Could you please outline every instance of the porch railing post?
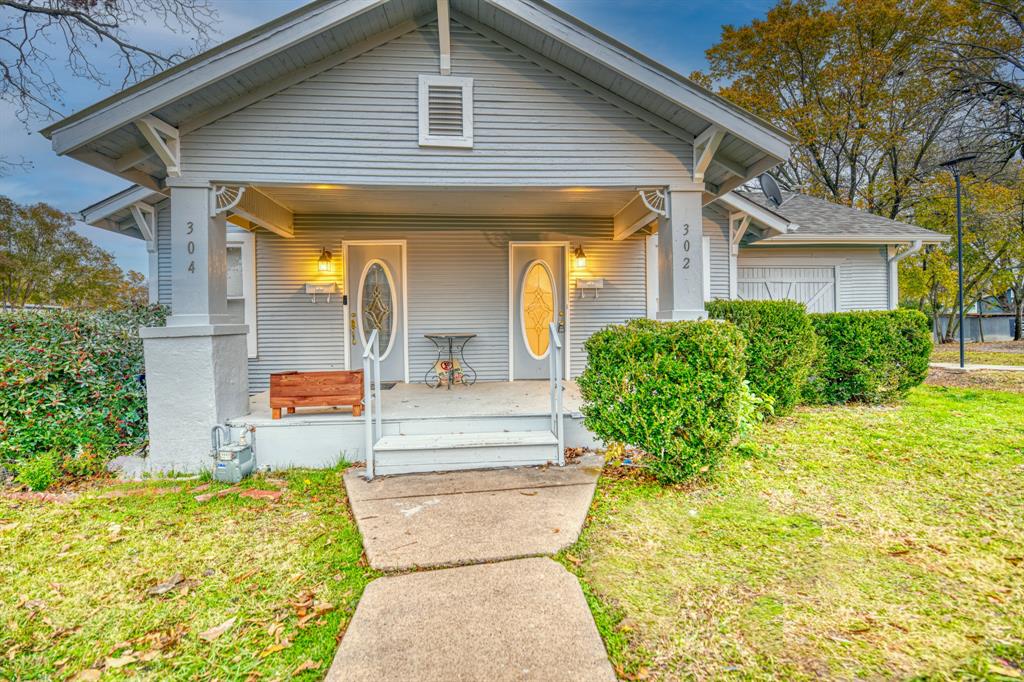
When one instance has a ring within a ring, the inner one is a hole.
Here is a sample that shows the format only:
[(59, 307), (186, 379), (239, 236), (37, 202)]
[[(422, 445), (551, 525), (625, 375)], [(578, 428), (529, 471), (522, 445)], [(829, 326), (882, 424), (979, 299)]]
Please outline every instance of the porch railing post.
[[(379, 368), (379, 356), (374, 363), (374, 349), (379, 347), (377, 330), (373, 330), (362, 356), (363, 361), (364, 415), (365, 448), (366, 468), (366, 479), (371, 481), (374, 477), (374, 419), (373, 400), (371, 390), (372, 372), (375, 365)], [(378, 396), (380, 391), (378, 382)]]
[(375, 332), (373, 340), (374, 378), (375, 384), (375, 395), (377, 403), (375, 416), (376, 422), (375, 440), (382, 438), (382, 395), (381, 382), (380, 359), (380, 341), (379, 336)]
[(562, 377), (563, 345), (558, 335), (555, 323), (549, 323), (550, 340), (549, 357), (549, 378), (552, 392), (551, 397), (552, 420), (551, 429), (557, 440), (557, 462), (559, 466), (563, 466), (565, 462), (564, 457), (564, 426)]

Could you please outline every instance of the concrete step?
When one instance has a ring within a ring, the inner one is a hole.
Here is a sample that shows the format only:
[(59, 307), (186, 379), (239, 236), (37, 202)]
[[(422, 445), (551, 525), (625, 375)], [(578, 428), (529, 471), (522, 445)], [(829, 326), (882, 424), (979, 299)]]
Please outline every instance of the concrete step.
[(374, 446), (375, 474), (382, 475), (504, 467), (535, 466), (557, 461), (558, 440), (549, 430), (402, 435), (385, 435)]
[(383, 420), (383, 436), (403, 436), (449, 434), (471, 434), (507, 432), (543, 431), (550, 428), (551, 419), (549, 415), (527, 415), (499, 416), (460, 416), (456, 418), (407, 418), (396, 420)]

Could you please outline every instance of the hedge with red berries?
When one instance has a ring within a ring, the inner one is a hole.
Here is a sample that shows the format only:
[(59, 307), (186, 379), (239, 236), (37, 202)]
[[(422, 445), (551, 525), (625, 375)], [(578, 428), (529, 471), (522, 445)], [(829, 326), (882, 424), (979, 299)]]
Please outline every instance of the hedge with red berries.
[(159, 305), (119, 310), (25, 310), (0, 313), (0, 463), (16, 464), (43, 454), (56, 456), (67, 473), (87, 474), (99, 469), (108, 459), (141, 446), (147, 438), (146, 401), (142, 344), (137, 332), (140, 326), (163, 326), (167, 311)]

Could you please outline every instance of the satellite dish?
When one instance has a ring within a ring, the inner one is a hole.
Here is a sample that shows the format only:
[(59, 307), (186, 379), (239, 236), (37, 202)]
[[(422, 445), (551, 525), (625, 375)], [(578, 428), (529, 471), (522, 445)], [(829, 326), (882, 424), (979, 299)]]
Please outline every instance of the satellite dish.
[(781, 205), (782, 201), (782, 196), (780, 188), (774, 178), (768, 174), (765, 173), (759, 176), (759, 181), (762, 192), (771, 203), (777, 207)]

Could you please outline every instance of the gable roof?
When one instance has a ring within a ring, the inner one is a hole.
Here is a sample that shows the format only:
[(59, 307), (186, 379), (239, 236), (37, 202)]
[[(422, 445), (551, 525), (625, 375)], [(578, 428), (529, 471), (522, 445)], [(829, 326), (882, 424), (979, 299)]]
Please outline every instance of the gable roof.
[(776, 206), (767, 200), (762, 193), (754, 191), (736, 191), (735, 194), (779, 215), (798, 225), (798, 229), (759, 241), (759, 243), (904, 243), (916, 241), (937, 243), (949, 241), (950, 237), (940, 233), (804, 194), (784, 191), (782, 205)]
[[(149, 115), (186, 133), (253, 102), (253, 97), (264, 97), (436, 19), (437, 0), (318, 0), (209, 50), (45, 128), (42, 133), (50, 139), (55, 150), (137, 182), (153, 178), (152, 188), (159, 188), (163, 178), (162, 165), (138, 153), (148, 146), (133, 122)], [(449, 0), (454, 21), (501, 36), (532, 59), (545, 60), (578, 76), (603, 93), (626, 101), (662, 120), (673, 133), (691, 140), (715, 125), (727, 132), (718, 148), (717, 171), (704, 176), (710, 184), (727, 189), (787, 158), (791, 136), (542, 0)]]

